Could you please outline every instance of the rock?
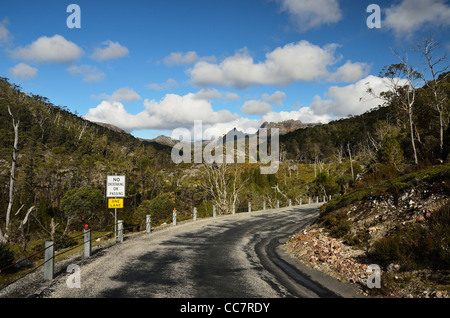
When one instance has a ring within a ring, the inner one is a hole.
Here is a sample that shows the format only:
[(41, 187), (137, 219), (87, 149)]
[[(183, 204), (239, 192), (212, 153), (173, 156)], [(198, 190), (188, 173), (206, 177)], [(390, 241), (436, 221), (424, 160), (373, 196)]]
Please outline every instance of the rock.
[(31, 268), (33, 267), (33, 263), (27, 258), (23, 256), (18, 259), (17, 264), (14, 265), (14, 268), (18, 269), (22, 269)]

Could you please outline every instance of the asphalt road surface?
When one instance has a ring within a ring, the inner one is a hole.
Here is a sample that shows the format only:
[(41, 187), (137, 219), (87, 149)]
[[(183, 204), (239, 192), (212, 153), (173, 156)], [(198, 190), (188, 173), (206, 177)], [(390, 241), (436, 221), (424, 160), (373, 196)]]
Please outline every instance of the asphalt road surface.
[(280, 246), (289, 236), (317, 218), (319, 205), (314, 204), (271, 210), (250, 212), (186, 222), (147, 234), (126, 238), (124, 242), (95, 252), (91, 258), (80, 261), (80, 288), (69, 288), (67, 282), (69, 273), (58, 275), (49, 287), (42, 291), (40, 297), (84, 298), (88, 297), (107, 298), (113, 297), (124, 298), (259, 298), (352, 297), (354, 292), (333, 279), (302, 267), (297, 260), (284, 254)]

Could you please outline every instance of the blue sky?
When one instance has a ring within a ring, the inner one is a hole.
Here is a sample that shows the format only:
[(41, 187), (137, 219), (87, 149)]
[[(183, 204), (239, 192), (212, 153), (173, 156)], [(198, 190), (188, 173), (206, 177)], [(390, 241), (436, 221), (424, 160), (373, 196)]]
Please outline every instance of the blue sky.
[[(174, 128), (191, 128), (195, 120), (201, 120), (204, 127), (221, 134), (235, 127), (248, 132), (254, 131), (265, 121), (299, 119), (305, 122), (321, 122), (362, 113), (382, 102), (364, 95), (367, 85), (379, 90), (383, 90), (383, 81), (377, 77), (383, 66), (399, 62), (390, 49), (407, 50), (413, 65), (420, 68), (422, 61), (410, 48), (423, 37), (433, 35), (442, 42), (440, 53), (449, 52), (450, 3), (442, 0), (357, 1), (351, 0), (132, 0), (125, 1), (85, 0), (58, 1), (0, 0), (0, 75), (19, 85), (26, 91), (49, 98), (53, 104), (65, 106), (90, 120), (109, 122), (143, 138), (153, 138), (161, 134), (170, 135)], [(366, 21), (370, 14), (365, 9), (372, 3), (381, 7), (381, 28), (368, 28)], [(68, 28), (66, 19), (72, 14), (66, 10), (71, 3), (80, 7), (81, 28)]]

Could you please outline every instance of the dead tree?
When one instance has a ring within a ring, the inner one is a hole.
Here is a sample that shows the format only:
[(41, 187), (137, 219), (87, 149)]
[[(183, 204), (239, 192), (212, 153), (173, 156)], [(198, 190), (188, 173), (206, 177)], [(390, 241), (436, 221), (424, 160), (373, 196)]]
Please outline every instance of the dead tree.
[[(445, 80), (449, 73), (445, 74), (448, 70), (449, 66), (446, 62), (446, 54), (436, 58), (433, 55), (435, 51), (440, 48), (440, 43), (433, 38), (435, 37), (430, 37), (422, 40), (417, 46), (417, 50), (422, 54), (426, 61), (426, 67), (430, 73), (431, 78), (428, 82), (422, 75), (421, 77), (425, 85), (431, 92), (433, 108), (439, 113), (439, 121), (440, 151), (442, 156), (444, 144), (444, 133), (445, 123), (444, 119), (445, 107), (445, 100), (448, 98), (444, 88), (439, 84)], [(440, 66), (441, 62), (445, 65)]]
[(231, 213), (233, 205), (236, 205), (240, 193), (246, 184), (246, 180), (240, 180), (236, 164), (232, 170), (224, 163), (221, 164), (205, 165), (205, 179), (202, 186), (212, 198), (213, 203), (218, 210), (218, 214), (227, 214)]

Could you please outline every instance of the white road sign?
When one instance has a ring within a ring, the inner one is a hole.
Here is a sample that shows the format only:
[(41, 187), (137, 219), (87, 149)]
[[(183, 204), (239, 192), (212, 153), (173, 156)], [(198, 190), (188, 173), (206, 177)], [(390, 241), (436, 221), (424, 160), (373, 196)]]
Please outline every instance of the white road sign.
[(107, 186), (106, 197), (111, 198), (111, 197), (115, 198), (120, 197), (125, 197), (125, 176), (107, 176)]

